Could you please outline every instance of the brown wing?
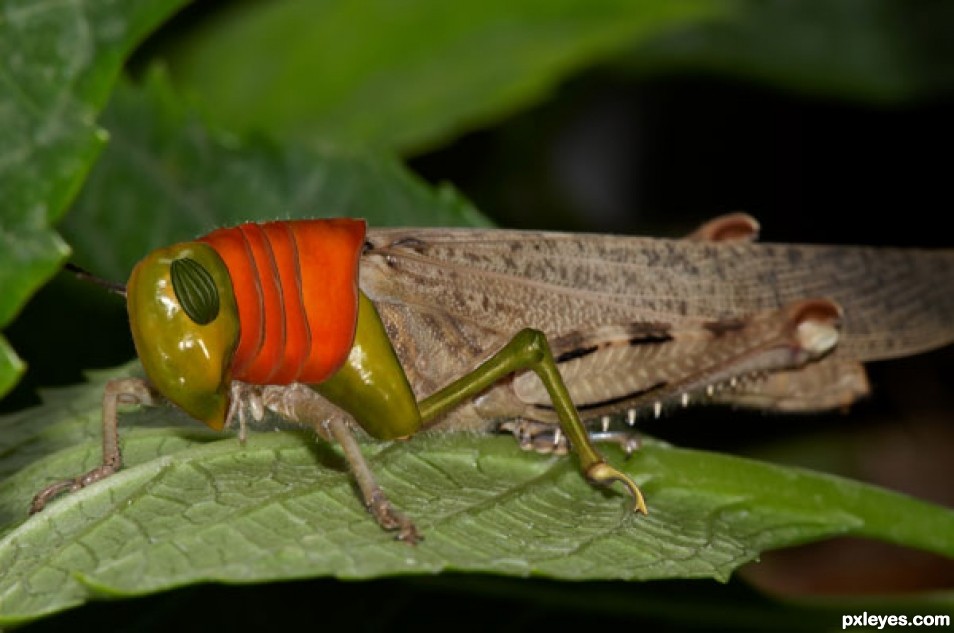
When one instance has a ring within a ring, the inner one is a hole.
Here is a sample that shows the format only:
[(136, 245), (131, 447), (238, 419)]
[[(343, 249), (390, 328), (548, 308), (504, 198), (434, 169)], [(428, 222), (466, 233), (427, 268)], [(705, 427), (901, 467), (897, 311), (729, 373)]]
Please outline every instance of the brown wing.
[(506, 333), (529, 325), (557, 337), (583, 328), (636, 322), (672, 324), (691, 321), (738, 318), (807, 298), (829, 298), (845, 310), (839, 353), (863, 361), (902, 356), (942, 346), (954, 341), (954, 252), (834, 246), (696, 242), (617, 236), (484, 230), (407, 229), (371, 231), (362, 271), (362, 287), (377, 301), (401, 303)]
[[(656, 406), (657, 398), (681, 400), (690, 389), (708, 391), (708, 380), (723, 380), (755, 358), (764, 359), (765, 349), (747, 335), (712, 340), (719, 328), (774, 319), (786, 307), (808, 298), (829, 298), (843, 308), (836, 352), (796, 371), (762, 372), (714, 395), (713, 400), (751, 406), (794, 410), (817, 409), (848, 404), (868, 390), (860, 361), (909, 355), (954, 341), (954, 253), (874, 248), (673, 241), (630, 237), (482, 230), (407, 229), (371, 231), (362, 261), (361, 287), (376, 303), (416, 393), (425, 396), (474, 368), (524, 326), (546, 331), (575, 401), (587, 416)], [(488, 417), (523, 417), (546, 420), (546, 399), (532, 374), (524, 374), (455, 412), (454, 425), (484, 427)]]

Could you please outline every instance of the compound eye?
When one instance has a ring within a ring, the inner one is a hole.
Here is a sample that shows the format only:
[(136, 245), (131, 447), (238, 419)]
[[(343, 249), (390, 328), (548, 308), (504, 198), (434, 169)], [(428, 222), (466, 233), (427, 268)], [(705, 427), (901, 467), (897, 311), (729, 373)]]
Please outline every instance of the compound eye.
[(181, 258), (172, 261), (170, 267), (170, 275), (175, 295), (187, 316), (196, 324), (203, 325), (210, 323), (217, 317), (220, 307), (219, 294), (211, 274), (200, 264), (191, 258)]

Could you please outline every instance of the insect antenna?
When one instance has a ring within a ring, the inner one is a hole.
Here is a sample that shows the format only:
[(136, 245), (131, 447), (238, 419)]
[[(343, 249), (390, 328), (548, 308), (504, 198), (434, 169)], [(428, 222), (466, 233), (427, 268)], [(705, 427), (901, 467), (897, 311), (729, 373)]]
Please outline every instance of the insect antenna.
[(93, 283), (102, 287), (108, 291), (126, 298), (126, 288), (124, 284), (107, 280), (98, 276), (94, 275), (85, 269), (75, 264), (68, 262), (64, 267), (80, 279)]

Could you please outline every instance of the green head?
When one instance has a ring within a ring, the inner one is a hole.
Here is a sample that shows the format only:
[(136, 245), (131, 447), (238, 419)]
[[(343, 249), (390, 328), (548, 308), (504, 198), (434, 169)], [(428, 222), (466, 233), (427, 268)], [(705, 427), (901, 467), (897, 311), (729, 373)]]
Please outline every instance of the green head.
[(224, 427), (229, 405), (230, 366), (239, 338), (239, 319), (231, 280), (225, 262), (211, 246), (198, 242), (187, 242), (154, 251), (136, 265), (127, 284), (127, 306), (134, 343), (148, 379), (161, 394), (197, 419), (218, 430)]

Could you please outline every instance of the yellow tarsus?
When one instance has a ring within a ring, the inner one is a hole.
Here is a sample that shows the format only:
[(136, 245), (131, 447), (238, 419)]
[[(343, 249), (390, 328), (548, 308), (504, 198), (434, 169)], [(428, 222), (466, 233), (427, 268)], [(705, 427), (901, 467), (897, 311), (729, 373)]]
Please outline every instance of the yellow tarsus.
[(622, 483), (627, 489), (633, 500), (633, 511), (637, 511), (648, 516), (648, 510), (643, 496), (639, 488), (631, 478), (623, 473), (603, 462), (598, 462), (592, 466), (587, 470), (586, 475), (590, 480), (607, 485), (615, 481)]

